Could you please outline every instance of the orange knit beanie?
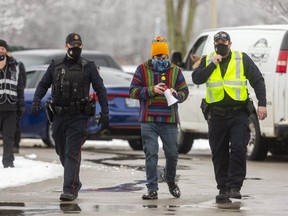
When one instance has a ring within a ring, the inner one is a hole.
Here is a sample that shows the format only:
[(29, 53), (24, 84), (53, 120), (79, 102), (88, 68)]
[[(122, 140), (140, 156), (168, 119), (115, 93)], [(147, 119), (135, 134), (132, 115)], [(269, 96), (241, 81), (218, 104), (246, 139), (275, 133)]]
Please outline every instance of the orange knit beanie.
[(151, 55), (152, 56), (153, 56), (161, 54), (169, 55), (169, 50), (168, 45), (166, 41), (166, 38), (159, 36), (158, 36), (154, 38), (152, 42)]

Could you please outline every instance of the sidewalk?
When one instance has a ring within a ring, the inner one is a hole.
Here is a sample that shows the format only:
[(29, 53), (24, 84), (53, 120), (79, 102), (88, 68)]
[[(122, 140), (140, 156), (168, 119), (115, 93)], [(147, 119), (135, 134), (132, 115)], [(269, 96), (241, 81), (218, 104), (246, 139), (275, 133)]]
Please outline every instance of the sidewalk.
[[(72, 215), (118, 215), (122, 216), (133, 215), (141, 216), (152, 215), (201, 215), (206, 216), (241, 215), (282, 216), (287, 215), (288, 209), (288, 176), (287, 171), (288, 161), (272, 162), (248, 162), (247, 177), (242, 190), (243, 200), (235, 200), (229, 205), (215, 205), (215, 196), (218, 192), (215, 187), (215, 183), (210, 153), (206, 151), (193, 151), (187, 155), (181, 155), (178, 166), (179, 185), (182, 193), (181, 198), (177, 199), (172, 197), (169, 192), (166, 183), (159, 183), (158, 200), (146, 201), (141, 199), (142, 194), (146, 192), (143, 152), (132, 151), (127, 148), (112, 149), (106, 148), (88, 149), (83, 152), (80, 175), (83, 186), (77, 199), (72, 202), (59, 202), (62, 186), (62, 176), (52, 179), (17, 187), (2, 189), (0, 199), (0, 215), (6, 212), (13, 211), (18, 213), (13, 215), (32, 215), (61, 215), (65, 213)], [(53, 149), (39, 149), (33, 149), (38, 158), (46, 162), (57, 160), (57, 157)], [(165, 162), (160, 152), (159, 165), (163, 166)], [(22, 148), (20, 153), (24, 155), (32, 150)]]

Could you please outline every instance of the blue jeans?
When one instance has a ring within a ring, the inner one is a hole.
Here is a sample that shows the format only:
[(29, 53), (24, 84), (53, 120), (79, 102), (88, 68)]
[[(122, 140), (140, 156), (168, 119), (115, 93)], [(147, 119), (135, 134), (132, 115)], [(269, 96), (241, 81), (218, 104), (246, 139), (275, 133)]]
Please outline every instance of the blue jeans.
[(141, 123), (141, 133), (142, 141), (146, 159), (146, 171), (147, 185), (148, 191), (158, 191), (158, 173), (157, 169), (158, 163), (158, 148), (159, 150), (158, 137), (160, 136), (163, 144), (163, 148), (166, 160), (165, 171), (164, 175), (167, 182), (174, 182), (175, 180), (177, 163), (178, 159), (178, 142), (177, 144), (178, 133), (177, 124), (161, 123)]

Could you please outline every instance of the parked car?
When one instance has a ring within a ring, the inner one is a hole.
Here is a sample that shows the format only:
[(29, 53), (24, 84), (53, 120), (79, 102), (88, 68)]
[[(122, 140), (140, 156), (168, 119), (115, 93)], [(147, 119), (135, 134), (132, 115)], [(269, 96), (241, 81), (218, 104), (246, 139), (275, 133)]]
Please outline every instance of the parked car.
[(139, 65), (122, 65), (122, 68), (124, 72), (134, 75), (135, 72), (138, 66)]
[[(18, 51), (12, 52), (12, 56), (19, 61), (20, 61), (27, 67), (35, 65), (41, 65), (50, 64), (52, 60), (63, 59), (65, 55), (65, 50), (63, 49), (37, 49), (33, 50), (28, 50)], [(114, 68), (121, 70), (122, 70), (121, 66), (117, 63), (113, 57), (107, 54), (98, 51), (82, 50), (82, 52), (81, 56), (84, 58), (94, 61), (96, 65)]]
[[(251, 160), (265, 160), (268, 150), (273, 154), (288, 154), (288, 57), (288, 25), (259, 25), (257, 26), (246, 26), (232, 27), (213, 29), (205, 31), (198, 36), (190, 48), (182, 62), (182, 54), (178, 52), (172, 53), (172, 62), (181, 62), (179, 65), (183, 67), (183, 73), (190, 91), (187, 102), (179, 105), (179, 109), (181, 126), (181, 135), (183, 138), (183, 142), (179, 144), (179, 149), (181, 149), (182, 153), (186, 153), (191, 149), (194, 139), (207, 137), (208, 129), (207, 123), (202, 114), (200, 107), (201, 99), (205, 98), (206, 90), (206, 85), (196, 85), (192, 82), (191, 75), (194, 63), (191, 56), (202, 56), (214, 52), (213, 37), (218, 31), (226, 31), (231, 37), (232, 45), (232, 49), (247, 53), (259, 68), (262, 73), (265, 80), (267, 95), (267, 105), (268, 117), (263, 121), (259, 121), (255, 112), (250, 115), (250, 119), (249, 125), (251, 132), (251, 138), (247, 147), (247, 157)], [(250, 96), (253, 100), (255, 108), (257, 108), (257, 99), (253, 90), (249, 87)]]
[[(120, 139), (127, 140), (132, 149), (137, 150), (143, 149), (140, 134), (140, 126), (138, 122), (139, 102), (129, 97), (129, 88), (132, 76), (120, 70), (106, 67), (100, 67), (100, 74), (104, 81), (106, 87), (109, 107), (109, 112), (110, 124), (108, 129), (103, 133), (98, 133), (99, 129), (98, 123), (99, 117), (99, 112), (101, 112), (101, 108), (98, 102), (96, 102), (96, 115), (90, 118), (89, 125), (87, 131), (88, 135), (88, 139), (97, 140), (105, 140)], [(52, 136), (51, 126), (48, 121), (46, 115), (45, 110), (42, 108), (37, 118), (31, 114), (32, 101), (37, 85), (46, 71), (48, 65), (44, 65), (40, 66), (32, 66), (26, 68), (27, 76), (27, 85), (25, 91), (25, 106), (26, 110), (20, 121), (21, 129), (23, 138), (41, 138), (45, 144), (53, 147), (54, 143)], [(50, 88), (41, 102), (41, 106), (44, 107), (45, 101), (51, 98)], [(95, 96), (92, 92), (94, 92), (91, 88), (91, 94)]]

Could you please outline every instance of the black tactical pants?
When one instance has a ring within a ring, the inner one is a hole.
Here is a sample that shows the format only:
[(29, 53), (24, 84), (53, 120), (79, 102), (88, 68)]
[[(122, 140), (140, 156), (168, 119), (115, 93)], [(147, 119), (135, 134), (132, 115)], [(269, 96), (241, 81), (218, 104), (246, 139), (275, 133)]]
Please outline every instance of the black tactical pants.
[(249, 115), (244, 111), (240, 111), (242, 112), (226, 115), (228, 116), (222, 117), (212, 116), (210, 120), (208, 120), (209, 132), (209, 142), (212, 154), (212, 159), (214, 167), (215, 177), (217, 184), (217, 188), (221, 190), (232, 188), (237, 188), (240, 190), (243, 184), (244, 179), (246, 175), (246, 157), (247, 145), (249, 141), (250, 137), (249, 122)]
[(55, 141), (55, 145), (56, 151), (64, 168), (64, 175), (63, 192), (78, 193), (81, 183), (79, 178), (79, 174), (81, 161), (81, 148), (84, 143), (86, 139), (86, 132), (88, 120), (88, 117), (82, 114), (72, 115), (65, 113), (60, 115), (54, 115), (52, 127), (53, 133), (52, 135)]
[(17, 113), (16, 126), (15, 134), (14, 143), (14, 148), (19, 149), (20, 145), (19, 146), (21, 139), (21, 135), (20, 120), (19, 116)]
[(16, 124), (17, 112), (15, 111), (0, 111), (0, 123), (3, 141), (3, 154), (2, 163), (4, 167), (12, 165), (14, 160), (13, 150), (15, 133), (16, 131)]

